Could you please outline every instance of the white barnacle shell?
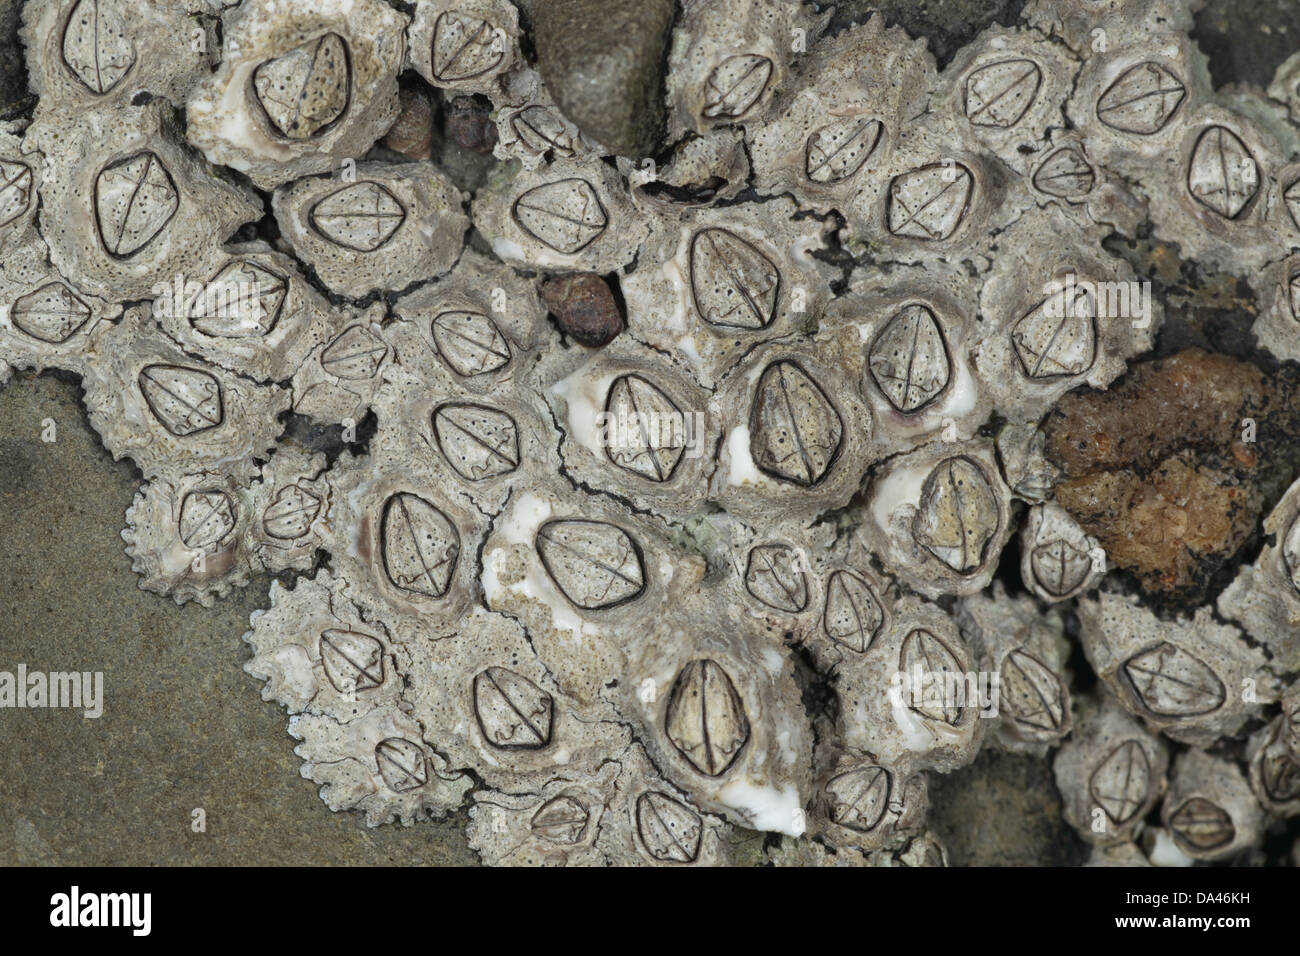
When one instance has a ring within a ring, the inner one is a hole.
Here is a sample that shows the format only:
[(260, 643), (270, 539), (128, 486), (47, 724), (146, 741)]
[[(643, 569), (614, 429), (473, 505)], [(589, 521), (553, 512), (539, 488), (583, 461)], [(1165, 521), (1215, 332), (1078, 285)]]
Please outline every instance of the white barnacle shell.
[(301, 741), (294, 752), (303, 759), (302, 774), (320, 785), (321, 798), (331, 809), (363, 811), (368, 826), (377, 826), (395, 820), (405, 826), (430, 816), (439, 817), (460, 805), (473, 783), (468, 776), (450, 771), (444, 759), (423, 741), (419, 723), (396, 707), (381, 706), (345, 723), (330, 716), (302, 713), (289, 717), (290, 734)]
[[(1265, 670), (1264, 653), (1246, 643), (1240, 630), (1233, 625), (1217, 623), (1209, 607), (1201, 607), (1190, 619), (1165, 621), (1121, 595), (1103, 591), (1095, 598), (1081, 598), (1078, 607), (1083, 647), (1095, 671), (1110, 687), (1122, 705), (1173, 739), (1206, 747), (1222, 736), (1234, 733), (1276, 695), (1277, 687)], [(1248, 680), (1253, 693), (1242, 693)]]
[(259, 188), (269, 189), (300, 176), (333, 171), (344, 161), (360, 156), (390, 127), (397, 114), (397, 76), (404, 59), (406, 16), (377, 0), (315, 2), (311, 0), (255, 0), (224, 12), (222, 60), (217, 70), (194, 90), (187, 103), (187, 139), (213, 163), (229, 166), (248, 175)]
[(229, 183), (179, 141), (175, 121), (162, 101), (140, 107), (108, 106), (78, 113), (74, 122), (52, 115), (28, 128), (27, 139), (44, 153), (50, 168), (40, 183), (40, 227), (57, 270), (87, 293), (117, 300), (137, 300), (158, 295), (160, 286), (180, 275), (189, 280), (208, 275), (222, 257), (218, 245), (240, 226), (262, 216), (262, 203), (251, 190)]
[(275, 573), (289, 569), (308, 572), (313, 566), (317, 549), (323, 545), (323, 527), (329, 511), (329, 487), (324, 475), (326, 465), (324, 455), (310, 453), (286, 439), (279, 444), (252, 488), (251, 508), (247, 536), (252, 557), (257, 565)]
[(150, 325), (147, 308), (131, 307), (118, 325), (103, 324), (87, 346), (86, 405), (91, 424), (100, 432), (106, 447), (117, 458), (130, 457), (147, 477), (178, 476), (196, 468), (231, 475), (245, 483), (257, 473), (253, 458), (265, 455), (281, 430), (276, 416), (288, 407), (288, 391), (274, 385), (257, 385), (240, 376), (197, 363)]
[(1128, 714), (1107, 694), (1098, 699), (1078, 700), (1074, 735), (1060, 748), (1054, 760), (1054, 776), (1063, 798), (1063, 816), (1086, 841), (1101, 846), (1125, 843), (1141, 832), (1146, 814), (1157, 804), (1165, 789), (1168, 757), (1164, 743)]
[(355, 427), (366, 415), (382, 382), (384, 371), (393, 361), (394, 350), (385, 331), (379, 326), (385, 310), (383, 303), (375, 303), (360, 313), (348, 308), (333, 312), (321, 330), (326, 334), (312, 336), (311, 348), (291, 376), (294, 412), (311, 417), (318, 422)]
[(273, 200), (274, 214), (291, 248), (337, 293), (357, 299), (379, 289), (399, 288), (449, 272), (460, 255), (468, 222), (462, 210), (462, 195), (445, 175), (429, 163), (380, 164), (363, 162), (344, 178), (301, 179), (276, 191)]

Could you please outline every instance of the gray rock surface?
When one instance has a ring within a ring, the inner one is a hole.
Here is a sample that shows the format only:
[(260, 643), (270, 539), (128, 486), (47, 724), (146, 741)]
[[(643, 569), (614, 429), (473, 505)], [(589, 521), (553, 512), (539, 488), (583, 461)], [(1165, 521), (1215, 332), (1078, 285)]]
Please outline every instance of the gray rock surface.
[(562, 112), (586, 134), (619, 155), (642, 156), (653, 152), (664, 127), (663, 68), (674, 11), (673, 0), (518, 0), (532, 28), (540, 73)]

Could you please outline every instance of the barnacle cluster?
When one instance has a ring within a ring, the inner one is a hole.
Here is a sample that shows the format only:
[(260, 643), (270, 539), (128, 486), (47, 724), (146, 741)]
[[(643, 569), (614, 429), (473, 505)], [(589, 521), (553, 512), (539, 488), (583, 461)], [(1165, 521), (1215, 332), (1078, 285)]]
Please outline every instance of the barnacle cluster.
[[(1058, 502), (1039, 422), (1069, 390), (1106, 388), (1155, 343), (1161, 307), (1124, 296), (1138, 278), (1101, 240), (1149, 222), (1190, 256), (1249, 280), (1261, 301), (1258, 340), (1281, 360), (1300, 358), (1300, 135), (1282, 101), (1212, 89), (1186, 0), (1030, 0), (1017, 27), (990, 27), (940, 70), (922, 42), (876, 18), (827, 36), (828, 13), (794, 0), (683, 0), (669, 43), (663, 168), (607, 151), (561, 113), (529, 59), (518, 10), (506, 0), (27, 0), (22, 34), (37, 105), (31, 120), (0, 127), (0, 368), (63, 368), (82, 376), (90, 420), (114, 457), (130, 457), (145, 476), (122, 533), (144, 589), (206, 605), (265, 571), (279, 576), (246, 637), (264, 697), (286, 707), (306, 775), (332, 809), (359, 809), (371, 825), (444, 814), (469, 802), (469, 841), (489, 864), (707, 864), (749, 859), (889, 865), (944, 863), (947, 854), (927, 828), (927, 776), (967, 766), (982, 746), (1052, 758), (1066, 817), (1106, 860), (1222, 859), (1257, 845), (1270, 819), (1300, 812), (1300, 642), (1300, 485), (1287, 492), (1266, 524), (1271, 542), (1212, 607), (1164, 619), (1112, 585), (1103, 549)], [(437, 165), (373, 147), (397, 119), (403, 71), (446, 95), (487, 98), (499, 160), (471, 196)], [(627, 330), (598, 350), (564, 339), (538, 294), (545, 276), (597, 272), (619, 286)], [(287, 437), (286, 415), (342, 428), (349, 447), (327, 457)], [(1077, 640), (1100, 683), (1072, 697), (1069, 659)], [(994, 579), (1016, 535), (1023, 591)], [(1252, 734), (1240, 764), (1213, 747)], [(374, 433), (356, 445), (356, 424), (373, 415)], [(744, 830), (786, 834), (759, 847)]]

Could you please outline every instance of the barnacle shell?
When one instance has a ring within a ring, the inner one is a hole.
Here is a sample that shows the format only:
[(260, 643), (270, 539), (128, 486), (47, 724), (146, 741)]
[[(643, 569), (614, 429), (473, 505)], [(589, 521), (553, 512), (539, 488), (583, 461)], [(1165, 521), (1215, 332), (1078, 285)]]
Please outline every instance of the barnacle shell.
[(1065, 510), (1054, 503), (1050, 502), (1030, 509), (1028, 518), (1021, 532), (1021, 574), (1026, 586), (1040, 599), (1050, 602), (1063, 601), (1089, 590), (1098, 584), (1106, 569), (1105, 556), (1097, 540), (1086, 534)]
[(160, 294), (154, 289), (179, 274), (187, 279), (207, 276), (220, 259), (218, 244), (240, 226), (261, 216), (262, 204), (252, 191), (228, 183), (178, 141), (175, 121), (160, 100), (141, 107), (110, 107), (80, 112), (73, 123), (52, 117), (29, 128), (26, 139), (42, 151), (50, 167), (40, 184), (40, 227), (56, 269), (85, 292), (116, 300), (137, 300)]
[(99, 431), (107, 448), (116, 458), (131, 457), (147, 478), (174, 477), (199, 469), (230, 475), (245, 483), (256, 474), (254, 458), (266, 455), (281, 430), (275, 416), (288, 407), (288, 393), (276, 385), (258, 385), (223, 370), (202, 367), (149, 325), (148, 309), (132, 306), (117, 325), (103, 325), (87, 345), (86, 406), (90, 421)]
[(1075, 734), (1059, 749), (1054, 760), (1055, 779), (1063, 797), (1065, 818), (1086, 841), (1102, 846), (1127, 842), (1140, 832), (1146, 815), (1156, 805), (1165, 789), (1168, 758), (1165, 745), (1107, 696), (1077, 702)]
[(341, 182), (333, 178), (301, 179), (276, 191), (272, 205), (277, 220), (292, 250), (312, 267), (326, 285), (341, 295), (358, 298), (378, 289), (401, 288), (418, 279), (432, 278), (449, 271), (459, 257), (468, 221), (461, 209), (461, 196), (449, 179), (432, 165), (421, 163), (397, 164), (362, 163)]
[(1230, 857), (1255, 844), (1261, 836), (1265, 818), (1242, 773), (1235, 764), (1194, 749), (1181, 754), (1175, 759), (1161, 813), (1162, 822), (1180, 851), (1196, 859), (1222, 859)]
[(491, 94), (501, 92), (499, 85), (501, 77), (515, 68), (520, 60), (518, 10), (506, 0), (417, 0), (414, 16), (407, 31), (409, 63), (432, 85), (450, 90)]
[[(1103, 592), (1095, 598), (1082, 598), (1078, 604), (1082, 641), (1090, 663), (1102, 679), (1107, 682), (1123, 706), (1175, 740), (1207, 747), (1220, 736), (1234, 734), (1274, 693), (1263, 672), (1265, 656), (1247, 644), (1236, 627), (1215, 622), (1211, 609), (1202, 606), (1190, 620), (1163, 621), (1119, 594)], [(1244, 679), (1259, 683), (1256, 695), (1242, 693)]]
[(193, 92), (187, 105), (187, 139), (213, 163), (227, 165), (248, 175), (259, 188), (269, 189), (300, 176), (331, 171), (347, 159), (359, 156), (387, 130), (397, 115), (397, 76), (404, 58), (406, 17), (378, 0), (253, 0), (224, 12), (222, 60), (217, 70)]

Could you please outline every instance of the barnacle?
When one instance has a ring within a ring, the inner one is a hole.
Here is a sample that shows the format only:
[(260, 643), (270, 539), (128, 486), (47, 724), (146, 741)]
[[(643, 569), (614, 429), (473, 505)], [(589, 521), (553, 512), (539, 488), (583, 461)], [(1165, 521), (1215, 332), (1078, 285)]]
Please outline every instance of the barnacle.
[[(1185, 0), (1030, 0), (1019, 24), (985, 29), (941, 69), (923, 43), (877, 17), (823, 36), (830, 15), (784, 0), (684, 0), (667, 43), (667, 135), (652, 156), (610, 156), (548, 93), (519, 13), (509, 1), (29, 0), (22, 27), (37, 106), (28, 120), (0, 125), (0, 382), (14, 369), (65, 369), (82, 377), (89, 420), (115, 458), (130, 457), (144, 477), (121, 533), (142, 589), (207, 606), (264, 571), (278, 576), (245, 637), (264, 698), (285, 707), (303, 768), (329, 806), (407, 825), (469, 805), (469, 844), (491, 865), (708, 865), (746, 860), (744, 830), (773, 834), (752, 856), (797, 865), (945, 866), (949, 853), (926, 823), (934, 777), (970, 766), (984, 746), (1053, 764), (1065, 816), (1102, 865), (1237, 858), (1259, 846), (1270, 818), (1300, 814), (1300, 721), (1293, 678), (1300, 665), (1300, 482), (1275, 500), (1258, 554), (1209, 605), (1173, 617), (1118, 576), (1069, 486), (1107, 457), (1141, 471), (1218, 465), (1135, 449), (1105, 433), (1045, 425), (1075, 390), (1109, 391), (1163, 331), (1166, 309), (1119, 240), (1158, 237), (1254, 291), (1257, 342), (1280, 361), (1300, 360), (1300, 137), (1292, 62), (1269, 95), (1213, 89)], [(405, 161), (375, 144), (395, 122), (400, 81), (476, 104), (492, 157)], [(622, 331), (598, 349), (568, 335), (547, 281), (574, 273), (607, 284)], [(1200, 393), (1174, 360), (1164, 370), (1192, 406)], [(1252, 436), (1230, 452), (1253, 468)]]

